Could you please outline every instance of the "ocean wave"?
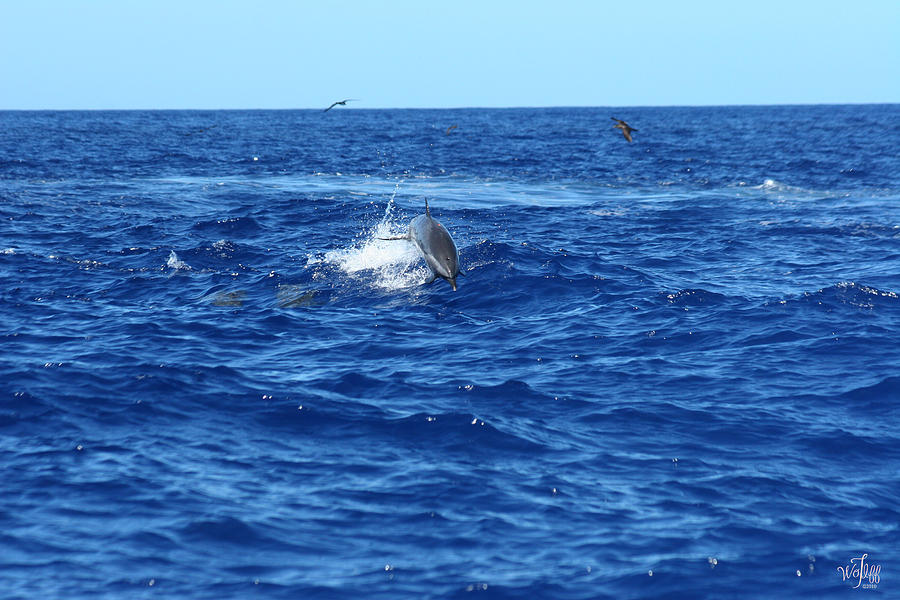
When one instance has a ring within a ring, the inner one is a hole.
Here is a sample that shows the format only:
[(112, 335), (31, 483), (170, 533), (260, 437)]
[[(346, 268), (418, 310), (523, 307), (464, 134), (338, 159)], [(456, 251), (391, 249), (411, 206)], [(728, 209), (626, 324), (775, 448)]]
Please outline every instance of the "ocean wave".
[(765, 198), (772, 198), (780, 201), (799, 200), (805, 201), (809, 200), (845, 198), (851, 195), (853, 187), (849, 186), (841, 188), (837, 186), (829, 187), (810, 187), (788, 183), (772, 178), (765, 178), (761, 183), (755, 184), (745, 181), (740, 181), (722, 186), (721, 191), (728, 191), (737, 188), (740, 195), (746, 194), (759, 195)]
[[(311, 386), (305, 394), (305, 399), (289, 409), (282, 403), (257, 415), (257, 422), (296, 433), (316, 431), (323, 435), (340, 435), (349, 438), (363, 438), (375, 442), (383, 439), (394, 440), (405, 445), (422, 445), (445, 451), (483, 452), (489, 449), (507, 451), (528, 451), (543, 447), (544, 443), (504, 420), (477, 416), (470, 413), (437, 410), (411, 413), (399, 406), (387, 409), (342, 395), (338, 398), (326, 391), (314, 391), (316, 386)], [(354, 388), (353, 396), (359, 394), (358, 389)]]
[(839, 457), (850, 460), (854, 458), (864, 459), (871, 456), (887, 456), (894, 453), (892, 442), (884, 440), (881, 435), (872, 435), (881, 432), (850, 431), (851, 428), (833, 427), (820, 427), (815, 428), (815, 433), (806, 435), (795, 435), (794, 443), (802, 447), (805, 451), (817, 456), (826, 457)]
[(788, 345), (801, 343), (819, 338), (809, 333), (794, 330), (788, 325), (780, 324), (775, 326), (760, 326), (740, 336), (740, 340), (735, 343), (742, 347), (758, 347), (770, 349), (783, 345)]
[(220, 235), (226, 234), (232, 237), (238, 237), (246, 235), (251, 235), (261, 230), (261, 226), (255, 218), (250, 216), (239, 216), (237, 217), (229, 217), (211, 220), (200, 221), (194, 224), (193, 228), (198, 231), (207, 232), (215, 232)]
[(865, 402), (868, 407), (880, 410), (886, 409), (895, 412), (900, 411), (900, 377), (887, 377), (874, 384), (855, 388), (841, 394), (838, 399), (853, 402)]
[[(849, 281), (845, 281), (811, 292), (806, 292), (792, 301), (834, 307), (843, 305), (866, 309), (893, 308), (900, 307), (900, 297), (897, 292), (881, 290), (867, 285)], [(786, 299), (781, 303), (788, 303)]]
[(900, 226), (887, 222), (866, 221), (841, 219), (818, 219), (814, 221), (809, 221), (792, 218), (788, 219), (772, 218), (757, 222), (760, 226), (765, 227), (767, 236), (786, 236), (796, 241), (805, 240), (812, 241), (830, 239), (848, 240), (854, 238), (870, 238), (874, 240), (881, 239), (892, 241), (900, 236)]
[[(195, 520), (187, 524), (175, 533), (185, 542), (196, 543), (228, 544), (244, 546), (248, 543), (263, 545), (276, 543), (275, 539), (267, 536), (256, 526), (243, 519), (227, 516), (216, 519), (203, 519)], [(277, 541), (277, 545), (285, 549), (290, 547), (283, 538)]]
[(810, 410), (823, 416), (838, 409), (845, 410), (851, 414), (879, 415), (875, 422), (884, 423), (881, 419), (900, 413), (900, 377), (885, 377), (873, 383), (862, 385), (853, 386), (848, 389), (840, 389), (847, 386), (840, 386), (832, 393), (807, 393), (795, 397), (778, 399), (778, 401), (787, 403), (793, 400), (800, 400)]
[(488, 419), (476, 417), (470, 414), (452, 413), (410, 415), (389, 424), (393, 434), (404, 440), (419, 440), (423, 443), (436, 444), (448, 451), (480, 452), (485, 450), (527, 452), (543, 448), (544, 444), (531, 439), (521, 431), (514, 431), (507, 425), (492, 422)]
[(666, 303), (671, 305), (687, 307), (706, 306), (715, 306), (724, 303), (731, 298), (722, 294), (701, 289), (684, 289), (673, 292), (659, 292), (659, 296), (664, 297)]

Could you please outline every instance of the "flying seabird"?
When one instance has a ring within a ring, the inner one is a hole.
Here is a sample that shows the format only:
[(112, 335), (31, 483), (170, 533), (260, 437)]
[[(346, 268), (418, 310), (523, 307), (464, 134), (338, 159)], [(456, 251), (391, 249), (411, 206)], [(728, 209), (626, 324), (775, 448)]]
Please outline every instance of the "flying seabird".
[(623, 135), (628, 142), (632, 142), (632, 137), (630, 132), (639, 130), (633, 128), (628, 125), (625, 121), (612, 117), (610, 118), (618, 123), (614, 127), (622, 130)]
[(449, 126), (445, 132), (445, 135), (449, 135), (451, 132), (453, 130), (459, 127), (457, 126), (459, 125), (455, 124), (450, 126)]
[(345, 106), (347, 102), (351, 101), (355, 101), (357, 99), (345, 99), (341, 101), (337, 101), (331, 104), (328, 108), (324, 109), (325, 110), (322, 112), (326, 112), (330, 110), (336, 106), (336, 105), (340, 105)]

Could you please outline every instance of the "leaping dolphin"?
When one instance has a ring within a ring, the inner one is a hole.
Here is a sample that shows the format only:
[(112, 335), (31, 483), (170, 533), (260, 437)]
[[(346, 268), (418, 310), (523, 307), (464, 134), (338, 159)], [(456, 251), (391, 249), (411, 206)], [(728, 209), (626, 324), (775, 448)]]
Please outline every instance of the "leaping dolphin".
[(457, 290), (456, 279), (458, 275), (464, 275), (459, 266), (459, 257), (458, 250), (452, 238), (446, 228), (431, 217), (426, 198), (425, 205), (425, 214), (415, 217), (410, 223), (407, 234), (403, 236), (384, 238), (378, 238), (384, 240), (407, 240), (415, 244), (431, 271), (431, 275), (424, 283), (429, 284), (439, 277), (448, 281), (453, 291)]

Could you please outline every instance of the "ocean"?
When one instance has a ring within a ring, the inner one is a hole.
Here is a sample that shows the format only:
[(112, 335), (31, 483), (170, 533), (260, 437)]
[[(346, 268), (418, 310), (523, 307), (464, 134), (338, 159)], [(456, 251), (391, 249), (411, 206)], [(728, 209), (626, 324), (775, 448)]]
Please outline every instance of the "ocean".
[[(386, 110), (0, 112), (0, 597), (5, 599), (234, 598), (550, 598), (555, 599), (900, 597), (900, 105)], [(462, 270), (456, 293), (441, 279), (425, 286), (429, 271), (412, 243), (379, 239), (402, 234), (426, 202), (458, 245)], [(610, 118), (624, 119), (636, 130), (629, 144)]]

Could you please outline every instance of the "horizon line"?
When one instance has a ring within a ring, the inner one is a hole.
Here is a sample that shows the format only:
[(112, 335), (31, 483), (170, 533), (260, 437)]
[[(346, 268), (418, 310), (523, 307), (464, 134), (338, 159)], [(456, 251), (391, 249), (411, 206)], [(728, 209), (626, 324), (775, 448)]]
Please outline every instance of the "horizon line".
[[(505, 106), (466, 106), (444, 107), (366, 107), (357, 105), (352, 107), (341, 107), (339, 111), (410, 110), (502, 110), (533, 109), (618, 109), (671, 108), (718, 108), (741, 107), (783, 107), (806, 106), (847, 106), (892, 105), (900, 104), (900, 102), (880, 101), (869, 101), (865, 102), (786, 102), (734, 104), (663, 104), (655, 105), (647, 104), (625, 105), (541, 105)], [(270, 107), (194, 108), (189, 107), (179, 108), (156, 108), (135, 107), (131, 108), (0, 108), (0, 112), (115, 112), (138, 111), (149, 112), (182, 111), (323, 111), (322, 107)]]

